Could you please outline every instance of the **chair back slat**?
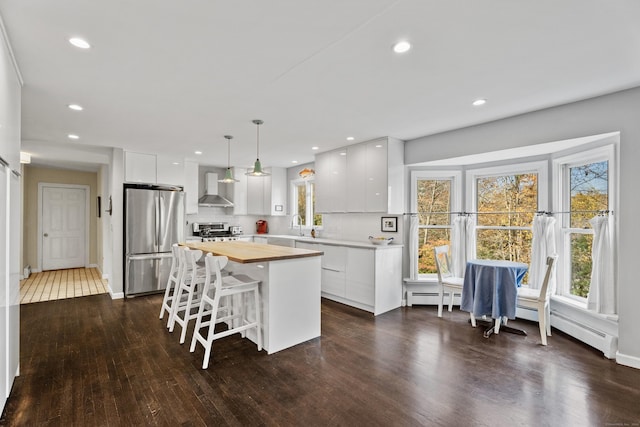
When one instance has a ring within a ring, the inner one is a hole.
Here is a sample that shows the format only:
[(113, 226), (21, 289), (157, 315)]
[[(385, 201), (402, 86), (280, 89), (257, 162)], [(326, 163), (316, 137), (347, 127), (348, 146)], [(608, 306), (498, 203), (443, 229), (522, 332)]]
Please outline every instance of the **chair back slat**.
[(434, 254), (437, 272), (439, 281), (441, 282), (443, 278), (453, 277), (452, 276), (449, 259), (449, 246), (447, 245), (440, 246), (434, 247)]
[(549, 298), (551, 290), (549, 283), (553, 273), (556, 261), (559, 256), (555, 255), (548, 256), (546, 262), (546, 266), (547, 266), (544, 278), (542, 284), (540, 288), (539, 300), (543, 301)]

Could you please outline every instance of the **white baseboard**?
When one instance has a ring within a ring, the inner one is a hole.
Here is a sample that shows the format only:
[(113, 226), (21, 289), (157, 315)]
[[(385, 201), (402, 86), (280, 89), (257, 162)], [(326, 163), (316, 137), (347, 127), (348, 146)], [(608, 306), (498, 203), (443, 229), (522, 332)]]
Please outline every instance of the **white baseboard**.
[(124, 292), (116, 292), (118, 293), (113, 292), (113, 291), (110, 285), (108, 287), (108, 291), (112, 299), (123, 299), (124, 297)]
[(638, 369), (640, 369), (640, 358), (638, 357), (626, 355), (618, 351), (616, 354), (616, 362), (619, 364), (630, 367)]

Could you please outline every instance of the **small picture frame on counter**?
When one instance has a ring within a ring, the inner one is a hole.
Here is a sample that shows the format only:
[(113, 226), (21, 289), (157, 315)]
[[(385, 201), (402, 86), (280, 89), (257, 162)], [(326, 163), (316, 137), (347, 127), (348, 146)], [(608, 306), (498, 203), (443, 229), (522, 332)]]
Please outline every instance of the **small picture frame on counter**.
[(381, 217), (381, 231), (384, 232), (397, 232), (397, 217)]

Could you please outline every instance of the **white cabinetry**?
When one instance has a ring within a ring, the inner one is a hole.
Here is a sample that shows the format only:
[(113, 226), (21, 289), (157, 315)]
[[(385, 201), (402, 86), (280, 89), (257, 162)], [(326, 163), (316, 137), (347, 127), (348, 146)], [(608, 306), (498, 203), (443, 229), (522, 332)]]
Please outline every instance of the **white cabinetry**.
[(351, 248), (347, 248), (347, 254), (346, 281), (348, 285), (346, 291), (346, 298), (362, 304), (373, 306), (375, 302), (375, 291), (374, 287), (375, 281), (375, 250)]
[(315, 180), (316, 197), (315, 206), (317, 212), (347, 212), (347, 153), (346, 149), (341, 149), (315, 155), (315, 167), (316, 171)]
[(156, 184), (183, 186), (185, 185), (185, 168), (181, 159), (162, 154), (158, 154), (156, 157)]
[(198, 163), (190, 161), (185, 161), (184, 166), (184, 171), (185, 181), (184, 186), (186, 206), (185, 211), (186, 214), (198, 214), (198, 204), (199, 194), (198, 192), (199, 184), (198, 180), (199, 176)]
[(125, 182), (183, 186), (185, 185), (185, 167), (181, 161), (176, 161), (176, 159), (167, 155), (160, 155), (125, 151)]
[(20, 135), (21, 85), (4, 38), (4, 33), (0, 24), (0, 95), (0, 176), (0, 325), (0, 414), (2, 412), (18, 371), (20, 340), (20, 250), (20, 237), (22, 229), (21, 188), (20, 176), (16, 172), (20, 170)]
[[(272, 175), (260, 177), (244, 176), (247, 182), (246, 187), (246, 213), (250, 215), (286, 215), (286, 170), (283, 168), (273, 168), (269, 169), (264, 169)], [(240, 214), (235, 211), (234, 214)]]
[(156, 167), (156, 155), (150, 154), (131, 152), (125, 151), (125, 182), (142, 183), (150, 183), (154, 184), (157, 182)]
[(232, 201), (234, 205), (233, 210), (234, 215), (247, 215), (248, 213), (247, 199), (248, 185), (248, 176), (245, 175), (246, 169), (234, 167), (232, 168), (233, 176), (238, 182), (233, 183), (233, 197)]
[(325, 252), (322, 259), (321, 276), (321, 288), (322, 292), (340, 297), (346, 297), (346, 258), (347, 248), (341, 246), (325, 245), (321, 244), (319, 250)]
[(402, 298), (402, 245), (377, 248), (359, 248), (346, 245), (342, 246), (337, 244), (320, 244), (296, 241), (296, 247), (299, 248), (323, 251), (321, 284), (322, 296), (332, 300), (371, 312), (375, 315), (383, 313), (401, 306)]
[(347, 148), (317, 155), (315, 160), (316, 176), (316, 207), (318, 212), (326, 213), (337, 212), (366, 212), (403, 213), (404, 169), (404, 141), (386, 137), (346, 147)]

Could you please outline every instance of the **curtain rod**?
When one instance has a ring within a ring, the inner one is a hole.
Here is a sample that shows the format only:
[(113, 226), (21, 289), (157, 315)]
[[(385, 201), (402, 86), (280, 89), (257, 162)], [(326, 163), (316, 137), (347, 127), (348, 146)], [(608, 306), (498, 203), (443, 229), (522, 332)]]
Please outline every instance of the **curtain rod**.
[(445, 214), (468, 215), (483, 215), (528, 214), (547, 215), (579, 213), (597, 213), (602, 215), (607, 214), (613, 214), (613, 210), (576, 210), (574, 211), (558, 211), (554, 212), (548, 211), (522, 211), (500, 212), (477, 212), (455, 211), (444, 211), (422, 212), (415, 212), (403, 213), (403, 215), (435, 214)]

